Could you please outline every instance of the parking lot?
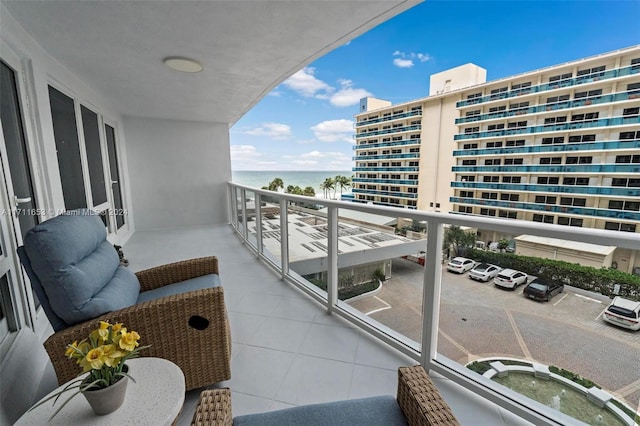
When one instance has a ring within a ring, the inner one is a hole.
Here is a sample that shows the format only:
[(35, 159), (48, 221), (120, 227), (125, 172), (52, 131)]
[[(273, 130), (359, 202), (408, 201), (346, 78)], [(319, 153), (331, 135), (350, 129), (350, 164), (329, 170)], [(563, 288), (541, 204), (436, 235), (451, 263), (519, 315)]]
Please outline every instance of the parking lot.
[[(549, 365), (555, 365), (580, 374), (627, 401), (633, 408), (640, 407), (640, 332), (627, 331), (604, 322), (600, 316), (609, 303), (609, 298), (568, 287), (549, 302), (536, 302), (522, 295), (523, 285), (512, 291), (496, 287), (491, 281), (484, 283), (471, 280), (467, 274), (448, 273), (443, 266), (443, 271), (438, 352), (462, 364), (487, 356), (509, 356), (534, 360)], [(402, 259), (394, 259), (391, 279), (384, 284), (382, 291), (374, 296), (352, 303), (353, 306), (371, 317), (417, 341), (421, 337), (422, 285), (424, 269), (418, 264)], [(536, 277), (528, 276), (529, 281)]]

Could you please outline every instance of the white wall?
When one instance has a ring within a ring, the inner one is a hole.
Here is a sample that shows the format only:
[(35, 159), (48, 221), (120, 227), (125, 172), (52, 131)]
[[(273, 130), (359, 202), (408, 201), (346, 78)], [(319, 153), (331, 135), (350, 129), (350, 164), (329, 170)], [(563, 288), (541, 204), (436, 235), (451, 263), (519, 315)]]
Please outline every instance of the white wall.
[(153, 119), (129, 116), (124, 118), (124, 130), (127, 152), (133, 213), (137, 230), (170, 228), (227, 222), (227, 193), (226, 182), (231, 180), (230, 150), (228, 125), (221, 123), (208, 123)]
[(486, 81), (487, 70), (471, 63), (464, 65), (443, 71), (430, 76), (430, 83), (429, 96), (440, 94), (487, 82)]

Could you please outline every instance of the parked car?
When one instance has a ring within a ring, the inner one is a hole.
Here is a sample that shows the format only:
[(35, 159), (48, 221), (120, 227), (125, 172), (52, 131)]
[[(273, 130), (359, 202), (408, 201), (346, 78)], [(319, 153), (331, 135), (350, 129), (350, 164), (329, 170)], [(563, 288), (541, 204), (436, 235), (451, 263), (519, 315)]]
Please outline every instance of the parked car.
[(564, 291), (564, 284), (553, 281), (545, 280), (537, 277), (524, 288), (523, 293), (526, 296), (533, 299), (543, 301), (549, 301), (554, 296)]
[(505, 288), (516, 289), (519, 285), (526, 284), (528, 277), (526, 273), (519, 271), (511, 269), (505, 269), (498, 274), (494, 280), (494, 284), (501, 287)]
[(473, 268), (475, 264), (473, 260), (462, 257), (456, 257), (449, 262), (448, 261), (447, 268), (448, 271), (455, 272), (461, 274)]
[(480, 281), (487, 282), (491, 279), (495, 278), (502, 269), (496, 265), (485, 263), (480, 263), (473, 268), (469, 273), (469, 278)]
[(611, 324), (632, 330), (640, 330), (640, 302), (628, 300), (616, 295), (611, 304), (606, 309), (603, 314), (603, 319)]

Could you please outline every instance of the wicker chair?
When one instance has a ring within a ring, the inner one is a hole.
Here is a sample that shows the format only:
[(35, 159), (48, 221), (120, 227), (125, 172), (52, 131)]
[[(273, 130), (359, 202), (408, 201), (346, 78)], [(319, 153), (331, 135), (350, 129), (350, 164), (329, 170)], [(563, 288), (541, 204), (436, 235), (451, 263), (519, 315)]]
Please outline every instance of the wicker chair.
[[(92, 330), (96, 329), (100, 321), (121, 322), (130, 329), (136, 330), (142, 337), (143, 344), (152, 344), (140, 355), (167, 359), (178, 365), (185, 375), (185, 385), (187, 390), (203, 387), (218, 382), (230, 379), (231, 337), (222, 287), (202, 289), (143, 302), (58, 331), (48, 338), (44, 344), (51, 360), (59, 383), (63, 384), (78, 375), (80, 371), (75, 361), (65, 356), (66, 345), (70, 343), (87, 337)], [(205, 275), (218, 273), (218, 261), (216, 257), (206, 257), (168, 264), (136, 273), (142, 292)]]
[[(408, 425), (413, 426), (454, 426), (459, 424), (448, 405), (422, 367), (418, 365), (411, 367), (401, 367), (398, 371), (398, 385), (396, 401), (400, 408)], [(234, 422), (232, 417), (231, 402), (231, 392), (228, 388), (220, 389), (206, 390), (201, 393), (200, 400), (193, 417), (191, 426), (232, 426)], [(278, 414), (282, 424), (295, 424), (286, 420), (288, 412), (293, 413), (294, 409), (298, 418), (305, 406), (282, 410)], [(327, 410), (327, 424), (336, 425), (336, 417), (330, 417), (332, 403), (315, 405), (317, 413), (318, 408)], [(261, 420), (254, 418), (261, 415), (252, 415), (254, 424), (259, 424)], [(272, 417), (267, 424), (272, 424)], [(314, 419), (313, 425), (318, 424)], [(372, 403), (378, 400), (371, 399)]]

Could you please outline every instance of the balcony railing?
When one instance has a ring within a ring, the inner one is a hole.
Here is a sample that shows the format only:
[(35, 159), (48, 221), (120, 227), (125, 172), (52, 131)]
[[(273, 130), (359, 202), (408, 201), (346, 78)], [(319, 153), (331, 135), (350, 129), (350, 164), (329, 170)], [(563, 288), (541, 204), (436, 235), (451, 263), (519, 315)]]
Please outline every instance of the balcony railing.
[[(230, 221), (237, 233), (258, 258), (269, 265), (286, 281), (295, 285), (312, 298), (325, 305), (328, 313), (340, 316), (415, 360), (484, 398), (535, 424), (559, 425), (567, 423), (567, 416), (535, 402), (471, 371), (444, 354), (448, 351), (461, 354), (451, 343), (450, 336), (439, 333), (441, 314), (448, 312), (450, 304), (441, 298), (443, 276), (442, 255), (445, 227), (452, 225), (513, 235), (529, 235), (636, 250), (640, 247), (640, 234), (552, 225), (523, 221), (430, 212), (320, 199), (272, 192), (229, 183)], [(353, 281), (355, 267), (380, 267), (383, 274), (389, 259), (411, 256), (423, 252), (424, 267), (412, 283), (403, 290), (410, 296), (405, 302), (418, 304), (416, 308), (403, 310), (398, 318), (391, 317), (389, 322), (374, 320), (371, 315), (375, 312), (393, 309), (390, 304), (369, 305), (363, 312), (352, 303), (346, 303), (337, 298), (345, 276)], [(377, 225), (366, 226), (362, 220), (351, 221), (345, 211), (382, 217), (389, 221), (401, 217), (426, 226), (426, 239), (412, 240), (394, 235), (393, 231)], [(588, 365), (590, 361), (587, 348), (580, 346), (579, 363)], [(417, 314), (418, 324), (407, 328), (407, 316)], [(325, 277), (326, 291), (310, 283)], [(313, 210), (300, 206), (324, 207), (323, 211)], [(566, 330), (557, 330), (560, 341)], [(339, 274), (339, 270), (347, 268), (349, 274)], [(481, 334), (478, 338), (488, 338), (491, 334)], [(471, 327), (482, 327), (472, 321)], [(638, 372), (632, 366), (632, 375)]]
[[(375, 167), (357, 166), (352, 169), (352, 171), (357, 172), (417, 172), (419, 169), (419, 167), (408, 166), (406, 167), (399, 166), (385, 167)], [(364, 159), (361, 160), (364, 161)]]
[(640, 68), (636, 65), (631, 66), (588, 75), (571, 78), (515, 90), (503, 92), (498, 94), (493, 94), (482, 97), (456, 102), (456, 108), (483, 103), (499, 99), (511, 98), (526, 94), (536, 93), (567, 87), (620, 77), (628, 75), (640, 73)]
[(454, 157), (486, 155), (518, 154), (529, 153), (554, 153), (584, 151), (604, 151), (609, 150), (632, 149), (640, 148), (640, 140), (631, 140), (627, 141), (611, 141), (555, 144), (541, 145), (529, 145), (513, 147), (488, 148), (482, 149), (471, 149), (457, 150), (453, 151)]
[(507, 191), (545, 192), (568, 194), (582, 194), (612, 196), (640, 197), (640, 188), (626, 187), (585, 186), (581, 185), (552, 185), (530, 184), (498, 183), (470, 182), (464, 182), (457, 181), (451, 182), (451, 186), (455, 188), (480, 189), (489, 189)]
[(411, 185), (415, 186), (418, 185), (418, 180), (396, 179), (389, 179), (367, 178), (352, 178), (352, 182), (357, 183), (373, 183), (388, 184)]
[(386, 147), (391, 147), (413, 145), (418, 145), (421, 143), (421, 139), (417, 138), (412, 139), (407, 139), (399, 141), (395, 141), (376, 143), (361, 143), (353, 146), (353, 150), (365, 150), (373, 148)]
[(516, 109), (458, 118), (455, 121), (456, 124), (461, 124), (481, 121), (499, 118), (517, 116), (528, 114), (566, 109), (612, 102), (615, 102), (640, 98), (640, 94), (635, 92), (624, 92), (615, 94), (601, 95), (576, 99), (569, 101), (558, 102)]
[(613, 210), (597, 208), (569, 206), (545, 204), (507, 201), (461, 197), (450, 197), (450, 202), (458, 204), (465, 204), (512, 209), (568, 214), (604, 218), (612, 218), (624, 220), (631, 220), (640, 221), (640, 213), (630, 211), (618, 210)]
[(504, 129), (497, 131), (490, 131), (469, 133), (454, 135), (454, 140), (462, 140), (489, 137), (494, 137), (514, 135), (525, 134), (555, 132), (567, 130), (594, 128), (602, 127), (617, 126), (640, 123), (640, 116), (630, 116), (626, 117), (617, 117), (586, 121), (579, 121), (560, 124), (553, 124), (519, 128), (508, 129)]
[(366, 194), (370, 194), (382, 196), (390, 196), (400, 198), (417, 199), (418, 195), (415, 193), (409, 193), (402, 191), (391, 191), (369, 190), (365, 189), (353, 188), (352, 191), (355, 194), (359, 193)]
[(379, 160), (390, 159), (419, 159), (420, 155), (419, 151), (414, 153), (396, 154), (371, 155), (360, 155), (352, 157), (352, 160), (357, 161)]
[(377, 123), (390, 121), (398, 119), (411, 117), (415, 116), (422, 115), (422, 110), (416, 110), (412, 111), (381, 117), (375, 119), (365, 120), (359, 121), (355, 123), (355, 127), (359, 127), (363, 126)]
[(501, 173), (613, 173), (621, 175), (629, 173), (640, 173), (640, 164), (563, 164), (559, 165), (512, 165), (490, 166), (452, 166), (453, 172), (478, 173), (484, 173), (488, 172)]
[(378, 135), (411, 131), (420, 130), (422, 125), (410, 125), (408, 126), (398, 127), (394, 128), (368, 132), (356, 133), (354, 136), (356, 139)]

